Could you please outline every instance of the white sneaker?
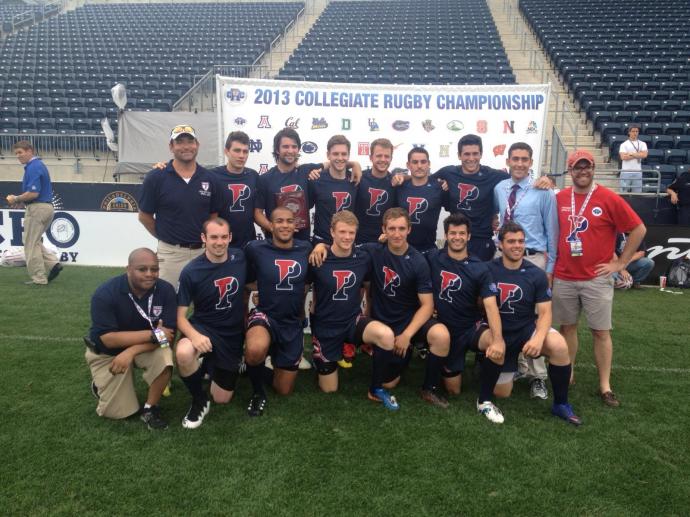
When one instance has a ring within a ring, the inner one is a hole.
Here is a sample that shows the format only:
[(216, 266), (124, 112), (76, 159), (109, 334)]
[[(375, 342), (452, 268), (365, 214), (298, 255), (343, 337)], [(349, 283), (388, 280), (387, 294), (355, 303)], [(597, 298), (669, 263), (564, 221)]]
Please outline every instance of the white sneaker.
[(302, 357), (298, 366), (299, 371), (300, 370), (308, 370), (312, 368), (311, 364), (306, 358)]
[(501, 411), (490, 401), (486, 401), (481, 403), (477, 400), (476, 406), (479, 413), (483, 414), (487, 419), (493, 423), (500, 424), (504, 422), (504, 417)]
[(536, 378), (531, 381), (530, 386), (530, 398), (537, 398), (543, 400), (548, 400), (548, 389), (543, 379)]
[(197, 429), (203, 422), (204, 418), (208, 413), (210, 409), (210, 399), (203, 399), (205, 400), (194, 401), (193, 399), (191, 406), (182, 422), (182, 427), (189, 429)]

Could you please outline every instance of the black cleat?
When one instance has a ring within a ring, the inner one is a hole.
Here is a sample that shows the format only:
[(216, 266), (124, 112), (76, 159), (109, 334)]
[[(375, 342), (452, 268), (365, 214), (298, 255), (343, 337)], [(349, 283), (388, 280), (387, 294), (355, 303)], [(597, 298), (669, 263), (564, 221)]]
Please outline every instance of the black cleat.
[(142, 408), (140, 415), (140, 419), (145, 423), (146, 423), (149, 430), (164, 430), (168, 428), (167, 421), (163, 420), (160, 414), (160, 408), (157, 406), (153, 406), (149, 408)]
[(262, 416), (267, 403), (266, 396), (263, 394), (255, 393), (252, 397), (248, 406), (247, 411), (248, 416), (255, 417)]
[(60, 273), (63, 269), (63, 267), (60, 263), (56, 263), (53, 267), (49, 273), (47, 278), (48, 282), (50, 282), (54, 280)]

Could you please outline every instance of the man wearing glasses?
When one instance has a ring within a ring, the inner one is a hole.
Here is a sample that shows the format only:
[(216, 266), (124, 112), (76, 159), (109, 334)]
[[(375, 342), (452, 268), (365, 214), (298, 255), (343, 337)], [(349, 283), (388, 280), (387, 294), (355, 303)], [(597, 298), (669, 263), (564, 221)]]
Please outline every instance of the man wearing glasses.
[(139, 202), (139, 220), (144, 226), (158, 241), (157, 251), (160, 264), (160, 277), (176, 287), (181, 270), (188, 262), (203, 252), (200, 236), (203, 223), (222, 209), (222, 197), (213, 175), (196, 162), (199, 147), (194, 128), (188, 125), (178, 125), (171, 130), (169, 147), (173, 157), (163, 170), (153, 169), (145, 177)]
[[(620, 403), (610, 386), (610, 376), (612, 360), (611, 317), (614, 286), (613, 274), (621, 271), (628, 263), (644, 237), (646, 229), (640, 218), (622, 198), (610, 190), (594, 182), (595, 163), (591, 153), (579, 148), (568, 157), (568, 171), (571, 176), (573, 185), (559, 192), (556, 197), (559, 222), (558, 252), (554, 273), (553, 294), (553, 320), (561, 324), (561, 332), (567, 341), (571, 362), (574, 366), (578, 347), (577, 328), (580, 311), (584, 312), (593, 337), (594, 356), (599, 375), (599, 386), (601, 399), (607, 406), (618, 407)], [(614, 252), (617, 233), (630, 233), (620, 257), (615, 258)]]
[[(167, 428), (167, 424), (160, 414), (158, 403), (171, 377), (173, 361), (170, 345), (175, 334), (177, 305), (175, 291), (169, 283), (159, 278), (159, 264), (155, 253), (147, 248), (140, 248), (130, 252), (126, 273), (108, 280), (96, 290), (91, 300), (91, 330), (85, 339), (86, 347), (85, 358), (92, 374), (92, 392), (98, 400), (96, 411), (99, 416), (114, 419), (122, 419), (138, 414), (150, 430)], [(144, 370), (143, 378), (149, 386), (145, 406), (140, 410), (133, 380), (133, 370), (135, 366)]]

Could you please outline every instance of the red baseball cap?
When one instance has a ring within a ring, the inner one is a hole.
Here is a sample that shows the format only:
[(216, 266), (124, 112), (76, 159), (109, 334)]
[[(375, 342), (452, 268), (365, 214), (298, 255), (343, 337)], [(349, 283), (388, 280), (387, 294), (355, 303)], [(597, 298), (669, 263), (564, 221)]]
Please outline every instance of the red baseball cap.
[(593, 166), (595, 165), (594, 157), (590, 152), (584, 149), (579, 149), (570, 154), (568, 158), (567, 164), (569, 168), (573, 167), (578, 161), (584, 160), (588, 162)]

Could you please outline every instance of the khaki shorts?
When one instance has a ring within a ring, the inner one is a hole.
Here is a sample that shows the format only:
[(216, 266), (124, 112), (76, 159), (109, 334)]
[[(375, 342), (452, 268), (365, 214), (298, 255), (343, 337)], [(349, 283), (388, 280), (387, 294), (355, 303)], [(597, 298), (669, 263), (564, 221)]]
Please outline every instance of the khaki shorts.
[(607, 277), (597, 277), (593, 279), (584, 281), (572, 281), (554, 278), (553, 289), (553, 321), (562, 325), (573, 325), (578, 323), (580, 313), (584, 312), (589, 328), (593, 330), (610, 330), (612, 326), (612, 306), (614, 290), (614, 281), (611, 275)]
[(204, 253), (204, 248), (194, 249), (185, 248), (167, 243), (162, 241), (158, 241), (157, 254), (160, 269), (159, 278), (169, 282), (176, 290), (179, 281), (179, 277), (182, 270), (190, 261)]
[[(115, 356), (95, 353), (87, 348), (85, 354), (85, 359), (91, 371), (92, 378), (98, 390), (99, 400), (96, 411), (99, 416), (115, 419), (121, 419), (132, 415), (140, 409), (133, 382), (133, 368), (129, 368), (124, 374), (114, 375), (108, 370)], [(134, 365), (144, 370), (143, 379), (149, 386), (168, 367), (173, 367), (172, 350), (168, 347), (139, 354), (134, 358)]]

